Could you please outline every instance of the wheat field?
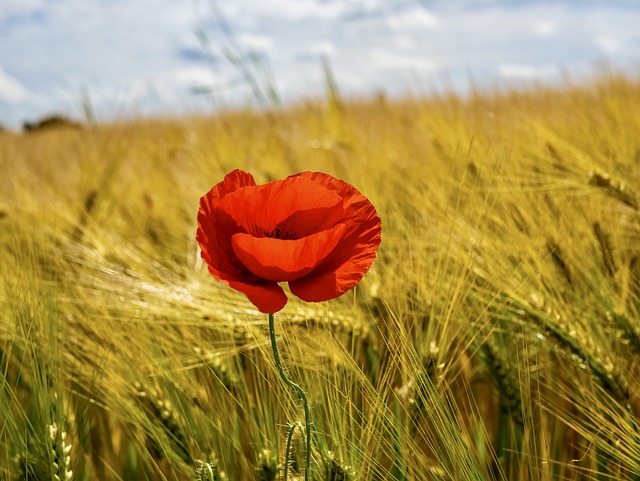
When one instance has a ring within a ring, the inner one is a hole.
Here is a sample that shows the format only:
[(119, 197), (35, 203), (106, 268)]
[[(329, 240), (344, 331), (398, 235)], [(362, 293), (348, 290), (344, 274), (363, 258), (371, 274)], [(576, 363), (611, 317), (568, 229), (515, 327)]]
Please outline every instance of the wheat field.
[(377, 262), (356, 288), (330, 303), (306, 304), (292, 297), (276, 319), (279, 347), (290, 377), (306, 388), (313, 424), (312, 475), (318, 481), (640, 480), (640, 82), (611, 75), (586, 84), (473, 93), (466, 99), (446, 93), (424, 99), (345, 101), (338, 98), (265, 112), (239, 111), (198, 118), (140, 120), (28, 133), (0, 132), (0, 480), (280, 480), (287, 462), (290, 479), (302, 479), (305, 443), (294, 433), (289, 460), (283, 456), (289, 425), (303, 420), (299, 398), (279, 379), (270, 349), (267, 321), (243, 296), (212, 279), (200, 259), (195, 238), (198, 199), (235, 167), (252, 172), (259, 184), (305, 170), (320, 170), (352, 183), (375, 204), (384, 226)]

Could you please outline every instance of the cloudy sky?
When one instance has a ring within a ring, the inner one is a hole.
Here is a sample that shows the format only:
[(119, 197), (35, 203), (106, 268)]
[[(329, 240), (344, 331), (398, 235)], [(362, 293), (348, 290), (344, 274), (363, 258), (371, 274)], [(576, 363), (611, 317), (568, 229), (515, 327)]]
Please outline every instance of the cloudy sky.
[(464, 93), (472, 83), (477, 86), (529, 85), (536, 81), (557, 82), (568, 76), (573, 80), (585, 79), (604, 67), (640, 74), (640, 2), (636, 0), (502, 0), (33, 0), (1, 0), (0, 5), (0, 124), (13, 127), (47, 114), (60, 113), (81, 119), (87, 106), (99, 121), (143, 115), (209, 111), (218, 107), (272, 102), (268, 87), (272, 85), (281, 101), (323, 97), (326, 84), (321, 59), (327, 59), (343, 96), (362, 96), (383, 91), (389, 95), (422, 94), (450, 88)]

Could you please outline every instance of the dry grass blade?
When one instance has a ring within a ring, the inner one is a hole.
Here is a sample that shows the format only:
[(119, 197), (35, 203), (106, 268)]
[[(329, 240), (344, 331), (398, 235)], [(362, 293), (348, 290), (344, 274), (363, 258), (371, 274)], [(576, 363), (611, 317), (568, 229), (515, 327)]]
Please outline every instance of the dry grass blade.
[[(290, 430), (302, 417), (298, 397), (281, 383), (271, 357), (267, 320), (241, 295), (212, 279), (200, 258), (195, 240), (197, 199), (233, 168), (249, 169), (260, 183), (303, 170), (321, 170), (350, 182), (369, 197), (383, 219), (383, 240), (376, 263), (357, 287), (340, 298), (321, 304), (306, 304), (292, 297), (277, 318), (278, 344), (289, 372), (307, 390), (313, 422), (313, 479), (327, 481), (581, 481), (640, 480), (640, 322), (640, 240), (638, 146), (640, 88), (627, 78), (607, 78), (585, 86), (479, 93), (467, 99), (447, 95), (423, 100), (354, 102), (344, 98), (265, 113), (230, 112), (211, 117), (125, 122), (82, 129), (43, 130), (31, 135), (4, 132), (0, 137), (0, 398), (0, 480), (13, 481), (29, 479), (187, 481), (276, 481), (284, 474), (299, 480), (305, 464), (299, 429)], [(291, 455), (284, 455), (291, 432)]]

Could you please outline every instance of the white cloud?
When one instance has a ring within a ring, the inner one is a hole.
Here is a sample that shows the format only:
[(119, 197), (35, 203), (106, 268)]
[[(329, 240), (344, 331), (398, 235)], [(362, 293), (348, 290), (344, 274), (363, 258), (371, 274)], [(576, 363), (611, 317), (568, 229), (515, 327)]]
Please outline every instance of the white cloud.
[(267, 36), (263, 35), (259, 35), (247, 33), (243, 33), (237, 36), (237, 38), (242, 47), (251, 52), (257, 52), (269, 54), (272, 53), (274, 44), (273, 40)]
[(42, 7), (46, 2), (43, 0), (3, 0), (2, 8), (3, 10), (3, 15), (18, 15), (30, 12)]
[(249, 19), (252, 18), (268, 17), (284, 19), (292, 21), (298, 21), (304, 19), (313, 19), (320, 20), (333, 19), (337, 18), (346, 12), (348, 7), (347, 2), (337, 1), (322, 2), (315, 0), (272, 0), (268, 1), (260, 0), (244, 0), (235, 4), (229, 2), (221, 5), (224, 9), (224, 13), (230, 17), (235, 17), (242, 15)]
[(596, 45), (601, 49), (603, 53), (611, 55), (616, 53), (620, 48), (620, 41), (611, 34), (601, 34), (596, 36), (595, 41)]
[(311, 44), (309, 47), (309, 52), (318, 56), (336, 54), (337, 50), (336, 46), (332, 42), (324, 40), (326, 41), (321, 41)]
[(416, 43), (414, 39), (410, 36), (406, 35), (397, 35), (394, 39), (394, 44), (399, 48), (405, 50), (410, 50), (415, 49)]
[(538, 36), (543, 37), (547, 37), (551, 36), (555, 33), (556, 29), (556, 25), (552, 22), (547, 20), (539, 21), (534, 24), (534, 31)]
[(498, 67), (499, 76), (509, 79), (538, 80), (547, 79), (558, 75), (558, 70), (555, 66), (548, 64), (538, 66), (527, 64), (500, 64)]
[(409, 53), (402, 53), (381, 49), (371, 51), (372, 64), (375, 69), (384, 70), (390, 70), (403, 71), (410, 73), (415, 71), (424, 72), (429, 72), (437, 70), (438, 65), (435, 61), (422, 55), (418, 52)]
[(30, 97), (30, 93), (20, 82), (10, 75), (0, 66), (0, 98), (11, 104), (17, 104), (26, 100)]
[(433, 14), (422, 7), (416, 5), (414, 8), (404, 9), (398, 12), (392, 12), (387, 15), (386, 22), (389, 26), (395, 29), (432, 28), (436, 27), (438, 24), (438, 18)]
[(178, 69), (168, 74), (165, 78), (183, 87), (189, 87), (211, 85), (220, 80), (211, 69), (203, 66), (193, 66), (189, 67)]
[[(319, 57), (328, 57), (341, 91), (361, 95), (380, 90), (391, 92), (404, 85), (437, 85), (440, 80), (461, 89), (468, 87), (470, 74), (477, 85), (498, 80), (557, 79), (561, 72), (576, 72), (606, 56), (613, 65), (639, 65), (640, 7), (616, 7), (616, 2), (587, 2), (601, 4), (592, 8), (574, 0), (501, 2), (491, 0), (431, 1), (427, 10), (422, 0), (246, 0), (227, 1), (117, 0), (90, 2), (83, 0), (0, 0), (0, 56), (5, 70), (0, 70), (0, 123), (16, 122), (40, 108), (44, 114), (70, 104), (69, 99), (85, 89), (98, 105), (116, 104), (165, 103), (178, 109), (194, 100), (189, 88), (201, 85), (219, 85), (232, 90), (231, 97), (252, 96), (248, 88), (237, 88), (240, 73), (223, 55), (228, 42), (215, 19), (211, 5), (219, 5), (237, 42), (245, 53), (256, 52), (264, 55), (285, 100), (291, 100), (324, 91), (324, 79)], [(211, 57), (207, 58), (194, 32), (202, 26), (210, 37)]]

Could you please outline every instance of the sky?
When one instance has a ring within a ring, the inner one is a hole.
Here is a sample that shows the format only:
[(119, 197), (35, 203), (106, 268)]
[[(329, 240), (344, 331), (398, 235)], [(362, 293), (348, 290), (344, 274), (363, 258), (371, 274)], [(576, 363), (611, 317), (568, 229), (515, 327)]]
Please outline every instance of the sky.
[(267, 105), (324, 98), (327, 84), (322, 59), (329, 65), (342, 97), (363, 97), (383, 93), (392, 97), (426, 95), (444, 90), (465, 93), (473, 86), (483, 88), (527, 87), (539, 82), (556, 83), (587, 80), (606, 69), (626, 72), (635, 78), (640, 72), (640, 0), (566, 0), (544, 1), (522, 0), (44, 0), (0, 0), (0, 124), (11, 129), (50, 114), (61, 114), (80, 120), (90, 117), (103, 121), (159, 115), (212, 112), (220, 108)]

